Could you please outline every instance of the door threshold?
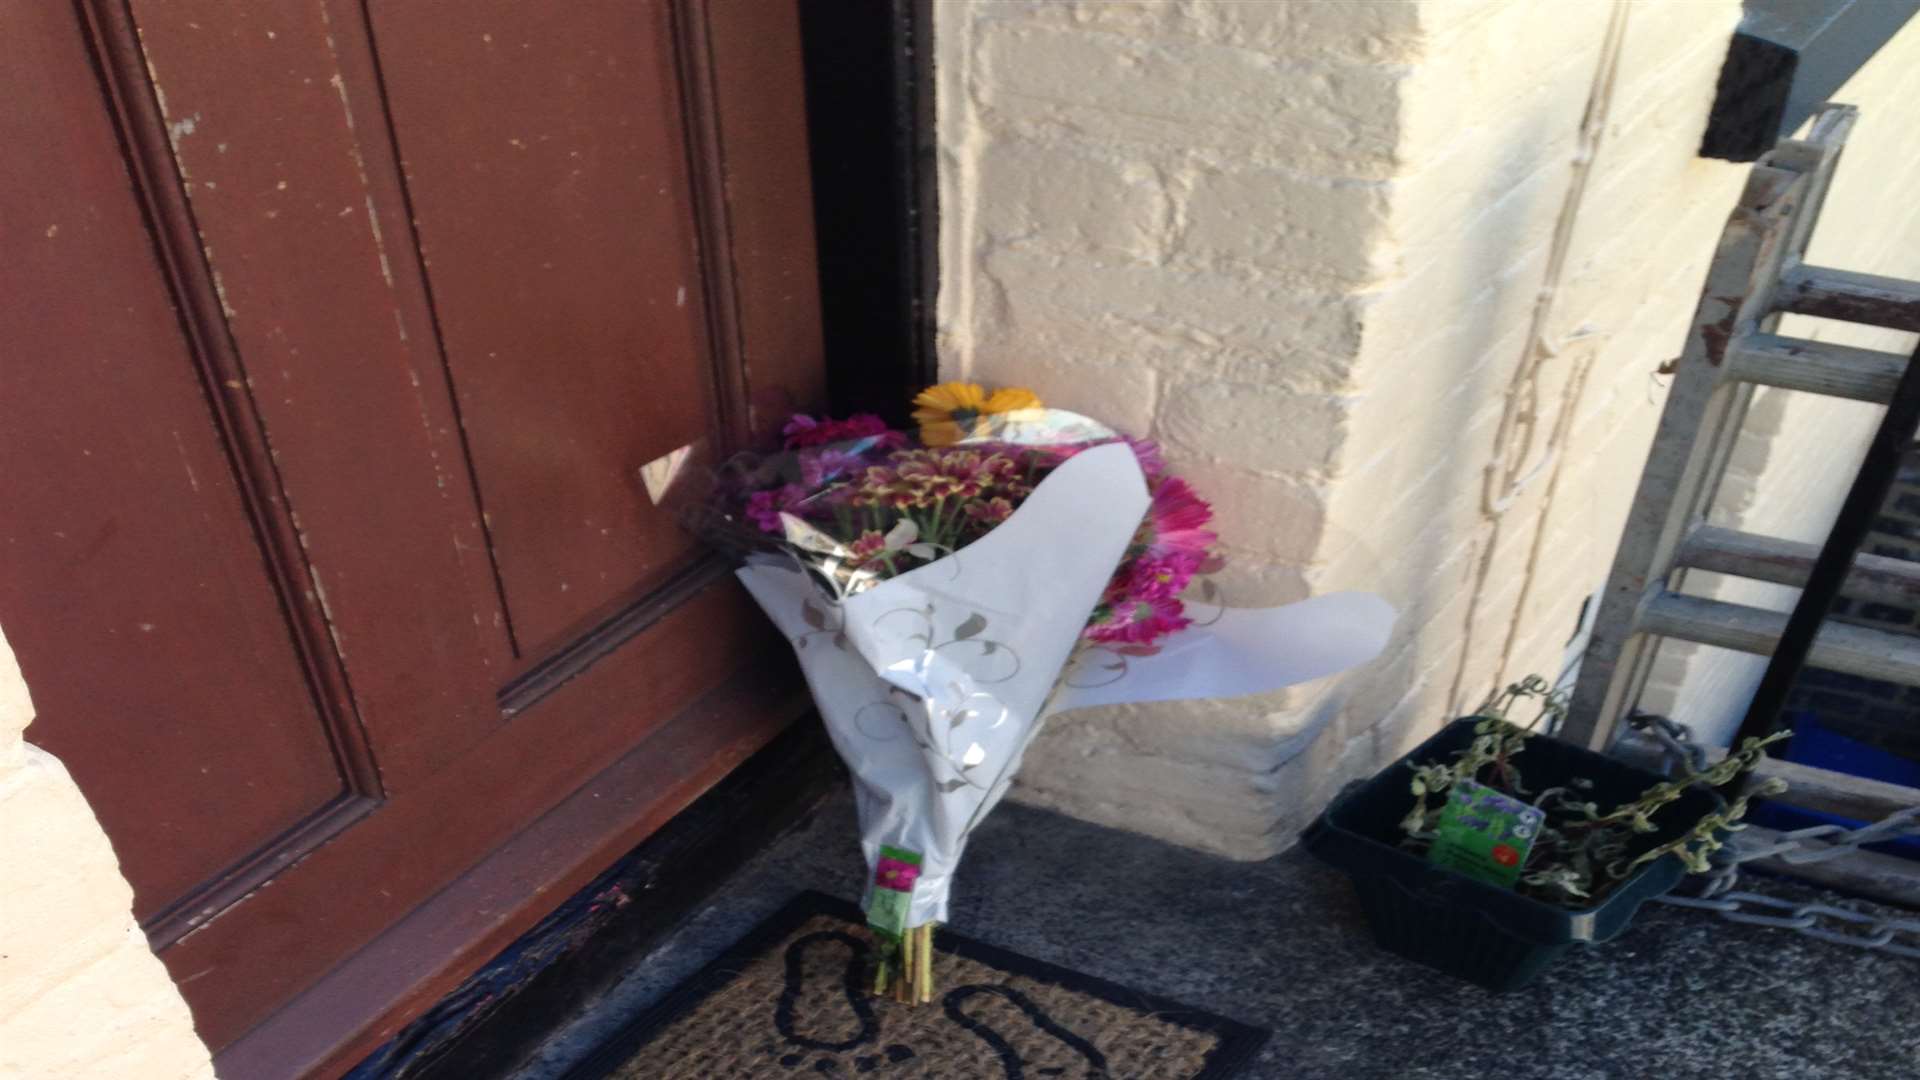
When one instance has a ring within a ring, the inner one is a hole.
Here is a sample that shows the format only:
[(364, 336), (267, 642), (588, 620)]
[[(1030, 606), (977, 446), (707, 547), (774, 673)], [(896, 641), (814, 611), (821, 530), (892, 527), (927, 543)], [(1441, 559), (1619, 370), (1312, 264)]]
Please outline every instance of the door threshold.
[[(246, 1034), (215, 1054), (215, 1069), (224, 1078), (399, 1077), (413, 1074), (367, 1069), (382, 1060), (402, 1065), (413, 1056), (387, 1052), (402, 1041), (438, 1045), (441, 1039), (422, 1040), (421, 1024), (454, 1015), (468, 988), (585, 885), (651, 842), (672, 847), (675, 825), (692, 805), (720, 789), (738, 790), (728, 776), (745, 763), (797, 752), (788, 738), (803, 739), (813, 724), (790, 721), (809, 712), (804, 692), (784, 678), (739, 678), (689, 707), (434, 896)], [(684, 866), (656, 868), (662, 880), (698, 875), (702, 860), (683, 857)], [(476, 1005), (490, 1012), (503, 1004), (481, 994)], [(451, 1030), (466, 1031), (473, 1022), (460, 1022)]]
[(555, 1027), (611, 987), (750, 858), (805, 821), (824, 798), (844, 782), (844, 771), (819, 726), (808, 717), (788, 728), (646, 840), (620, 858), (347, 1074), (347, 1080), (476, 1080), (509, 1075), (545, 1041)]

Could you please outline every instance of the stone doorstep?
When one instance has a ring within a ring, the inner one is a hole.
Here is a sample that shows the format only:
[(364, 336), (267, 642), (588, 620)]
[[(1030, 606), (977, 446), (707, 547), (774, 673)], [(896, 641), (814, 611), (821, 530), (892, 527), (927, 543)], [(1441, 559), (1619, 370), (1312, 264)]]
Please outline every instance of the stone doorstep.
[[(1243, 1080), (1524, 1076), (1538, 1080), (1644, 1075), (1650, 1060), (1674, 1076), (1792, 1076), (1799, 1080), (1891, 1080), (1906, 1076), (1913, 1045), (1906, 998), (1885, 988), (1913, 984), (1914, 962), (1656, 904), (1648, 905), (1621, 939), (1573, 951), (1526, 992), (1497, 997), (1384, 952), (1372, 942), (1349, 882), (1300, 850), (1257, 863), (1231, 861), (1025, 806), (1007, 805), (995, 812), (977, 836), (956, 886), (952, 926), (976, 939), (1275, 1031)], [(553, 1018), (549, 1039), (510, 1073), (511, 1080), (564, 1080), (568, 1069), (804, 888), (852, 897), (863, 875), (849, 794), (833, 794), (812, 819), (759, 854), (650, 951), (630, 958), (620, 983), (572, 1015)], [(1839, 899), (1789, 883), (1757, 879), (1742, 886), (1789, 898)], [(1741, 979), (1701, 978), (1716, 955), (1737, 954)], [(1639, 1023), (1648, 1002), (1660, 1002), (1658, 1023)]]

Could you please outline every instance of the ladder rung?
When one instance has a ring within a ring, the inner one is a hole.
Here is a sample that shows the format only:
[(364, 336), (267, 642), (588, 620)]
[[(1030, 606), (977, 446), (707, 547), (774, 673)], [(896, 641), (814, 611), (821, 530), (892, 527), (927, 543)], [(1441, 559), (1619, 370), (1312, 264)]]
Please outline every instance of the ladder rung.
[[(1920, 788), (1851, 774), (1763, 755), (1756, 761), (1745, 786), (1750, 792), (1759, 782), (1775, 778), (1788, 782), (1788, 791), (1768, 797), (1769, 801), (1862, 821), (1876, 821), (1920, 805)], [(1663, 772), (1671, 765), (1665, 750), (1650, 737), (1635, 732), (1613, 747), (1610, 755), (1638, 767)], [(1705, 765), (1718, 764), (1728, 756), (1728, 747), (1701, 746)]]
[[(1675, 559), (1676, 565), (1795, 587), (1804, 586), (1821, 548), (1817, 545), (1752, 534), (1715, 526), (1698, 526), (1683, 540)], [(1920, 607), (1920, 563), (1862, 552), (1858, 554), (1841, 591), (1847, 597), (1908, 607)]]
[(1895, 387), (1907, 364), (1906, 356), (1809, 340), (1756, 333), (1736, 339), (1727, 350), (1726, 371), (1731, 378), (1790, 389), (1877, 403), (1890, 402)]
[[(1877, 821), (1892, 814), (1920, 805), (1920, 789), (1908, 786), (1764, 756), (1756, 764), (1753, 775), (1756, 780), (1779, 778), (1788, 782), (1788, 792), (1772, 798), (1777, 802), (1863, 821)], [(1716, 762), (1725, 756), (1725, 750), (1716, 748), (1710, 755)]]
[(1781, 311), (1910, 331), (1920, 331), (1920, 283), (1877, 275), (1802, 265), (1791, 270), (1782, 277), (1775, 298), (1775, 306)]
[[(1788, 614), (1662, 591), (1646, 601), (1638, 626), (1643, 632), (1762, 655), (1771, 655), (1786, 626)], [(1900, 635), (1830, 620), (1821, 627), (1807, 659), (1810, 666), (1902, 684), (1920, 686), (1920, 637)]]

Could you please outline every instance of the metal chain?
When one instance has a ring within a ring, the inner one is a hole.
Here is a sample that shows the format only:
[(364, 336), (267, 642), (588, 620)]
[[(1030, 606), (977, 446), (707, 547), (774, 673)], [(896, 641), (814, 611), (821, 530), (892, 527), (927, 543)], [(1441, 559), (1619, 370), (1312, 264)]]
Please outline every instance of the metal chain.
[[(1875, 950), (1920, 960), (1920, 919), (1903, 919), (1872, 915), (1820, 903), (1799, 903), (1745, 891), (1728, 891), (1714, 897), (1693, 897), (1663, 896), (1655, 899), (1665, 904), (1716, 912), (1727, 920), (1747, 924), (1795, 930), (1807, 936), (1828, 942)], [(1823, 919), (1867, 928), (1861, 932), (1849, 933), (1822, 926)], [(1755, 907), (1787, 913), (1783, 915), (1760, 914), (1746, 909)]]
[(1692, 772), (1703, 771), (1708, 765), (1706, 749), (1693, 742), (1690, 729), (1666, 717), (1642, 712), (1634, 712), (1629, 718), (1629, 724), (1633, 729), (1646, 733), (1659, 743), (1670, 759), (1686, 764)]
[[(1661, 903), (1718, 913), (1722, 918), (1739, 923), (1793, 930), (1818, 940), (1920, 959), (1920, 920), (1864, 913), (1821, 903), (1801, 903), (1736, 889), (1741, 863), (1771, 857), (1793, 864), (1816, 863), (1843, 856), (1864, 845), (1920, 835), (1920, 805), (1900, 810), (1875, 823), (1851, 830), (1838, 825), (1820, 825), (1779, 834), (1777, 841), (1758, 843), (1736, 835), (1715, 857), (1716, 869), (1704, 877), (1698, 895), (1656, 897)], [(1691, 742), (1688, 729), (1664, 717), (1637, 713), (1629, 722), (1659, 742), (1669, 757), (1698, 771), (1706, 766), (1706, 750)], [(1853, 933), (1833, 928), (1837, 924), (1855, 927)], [(1751, 909), (1765, 909), (1782, 914), (1764, 914)]]
[[(1779, 834), (1779, 840), (1771, 843), (1737, 843), (1736, 862), (1743, 862), (1775, 856), (1789, 864), (1804, 864), (1822, 862), (1845, 855), (1865, 844), (1888, 842), (1909, 837), (1920, 837), (1920, 804), (1893, 813), (1875, 823), (1851, 830), (1839, 825), (1814, 826)], [(1817, 845), (1804, 844), (1808, 840), (1822, 841)]]

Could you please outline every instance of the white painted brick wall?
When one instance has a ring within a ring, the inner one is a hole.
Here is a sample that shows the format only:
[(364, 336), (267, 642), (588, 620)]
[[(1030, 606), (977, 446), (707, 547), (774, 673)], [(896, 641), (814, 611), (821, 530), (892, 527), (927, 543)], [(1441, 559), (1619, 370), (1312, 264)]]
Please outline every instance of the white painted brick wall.
[[(1633, 0), (1584, 193), (1571, 194), (1614, 3), (1609, 0), (1427, 0), (1329, 3), (1009, 2), (936, 4), (942, 187), (941, 353), (947, 375), (1035, 387), (1047, 399), (1163, 440), (1175, 465), (1216, 501), (1233, 595), (1266, 604), (1345, 587), (1379, 590), (1404, 612), (1392, 646), (1368, 671), (1264, 700), (1102, 710), (1063, 719), (1034, 749), (1018, 797), (1245, 858), (1278, 850), (1339, 783), (1370, 771), (1508, 678), (1556, 670), (1582, 601), (1605, 575), (1665, 389), (1654, 370), (1679, 350), (1708, 260), (1746, 169), (1695, 156), (1739, 0)], [(1856, 83), (1868, 116), (1849, 151), (1842, 189), (1890, 214), (1902, 177), (1920, 179), (1920, 156), (1898, 136), (1920, 29), (1907, 30)], [(1782, 402), (1765, 416), (1745, 461), (1782, 494), (1752, 494), (1741, 522), (1776, 521), (1834, 472), (1801, 434), (1824, 406)], [(1847, 211), (1814, 241), (1847, 267), (1918, 276), (1907, 233), (1870, 245), (1874, 215)], [(1557, 225), (1571, 219), (1558, 281), (1548, 281)], [(1681, 662), (1692, 687), (1731, 679)]]
[(206, 1051), (195, 1035), (186, 1006), (131, 916), (132, 893), (92, 812), (59, 760), (22, 741), (21, 733), (33, 716), (27, 689), (4, 638), (0, 636), (0, 883), (0, 1029), (0, 1080), (198, 1080), (214, 1076)]

